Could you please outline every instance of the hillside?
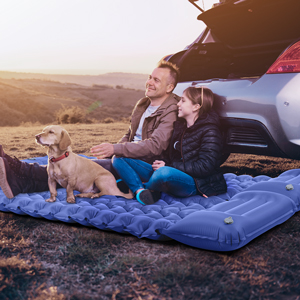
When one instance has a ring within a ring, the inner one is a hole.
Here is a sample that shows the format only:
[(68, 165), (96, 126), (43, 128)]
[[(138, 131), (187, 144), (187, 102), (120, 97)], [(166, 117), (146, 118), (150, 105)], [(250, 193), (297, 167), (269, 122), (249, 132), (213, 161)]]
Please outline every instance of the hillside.
[(55, 121), (55, 113), (64, 106), (69, 107), (74, 106), (79, 107), (89, 112), (88, 117), (96, 119), (100, 121), (106, 118), (111, 118), (118, 120), (129, 117), (137, 100), (144, 96), (144, 90), (130, 89), (118, 84), (117, 88), (107, 84), (103, 85), (98, 84), (94, 84), (90, 86), (73, 83), (66, 83), (55, 81), (36, 79), (0, 79), (0, 103), (1, 107), (0, 114), (0, 126), (17, 126), (24, 122), (38, 122), (42, 124), (47, 124)]
[(0, 71), (0, 78), (5, 79), (38, 79), (48, 81), (57, 81), (63, 83), (73, 83), (85, 86), (102, 85), (110, 85), (114, 87), (118, 86), (122, 86), (125, 88), (135, 89), (139, 89), (144, 90), (145, 82), (147, 78), (148, 74), (122, 73), (121, 72), (115, 73), (109, 73), (98, 75), (71, 75), (53, 74), (31, 73), (14, 72), (4, 71)]

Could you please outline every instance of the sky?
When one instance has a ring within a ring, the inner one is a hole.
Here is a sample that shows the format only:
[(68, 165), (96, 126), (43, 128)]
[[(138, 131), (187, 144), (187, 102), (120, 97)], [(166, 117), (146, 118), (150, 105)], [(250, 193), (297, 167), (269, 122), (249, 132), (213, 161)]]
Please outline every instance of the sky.
[[(182, 50), (196, 39), (205, 27), (203, 21), (198, 21), (197, 17), (201, 12), (187, 0), (8, 0), (0, 2), (0, 71), (37, 72), (63, 74), (81, 74), (94, 75), (111, 72), (149, 73), (161, 58), (168, 54), (175, 53)], [(206, 10), (219, 0), (198, 0), (197, 5)]]

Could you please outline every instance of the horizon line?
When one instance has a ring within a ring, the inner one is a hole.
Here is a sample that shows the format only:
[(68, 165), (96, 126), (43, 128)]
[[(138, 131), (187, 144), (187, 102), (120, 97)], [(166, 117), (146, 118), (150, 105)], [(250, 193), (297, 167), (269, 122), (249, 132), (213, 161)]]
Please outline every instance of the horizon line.
[(145, 72), (139, 71), (126, 71), (106, 70), (84, 69), (21, 69), (5, 70), (0, 69), (0, 72), (19, 73), (37, 74), (52, 75), (73, 75), (90, 76), (105, 75), (103, 74), (116, 73), (137, 74), (148, 74), (148, 72), (144, 71)]

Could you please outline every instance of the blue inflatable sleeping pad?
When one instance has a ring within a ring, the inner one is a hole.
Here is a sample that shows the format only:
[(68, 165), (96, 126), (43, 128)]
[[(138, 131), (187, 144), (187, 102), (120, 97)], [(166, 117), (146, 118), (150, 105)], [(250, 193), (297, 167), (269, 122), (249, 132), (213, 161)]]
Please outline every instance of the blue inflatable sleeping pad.
[[(255, 177), (244, 175), (239, 176), (229, 173), (224, 175), (229, 189), (226, 194), (206, 198), (199, 196), (194, 196), (186, 198), (176, 198), (163, 193), (160, 200), (153, 205), (143, 206), (134, 199), (129, 200), (122, 197), (108, 196), (93, 199), (85, 198), (76, 198), (76, 204), (70, 204), (66, 202), (66, 189), (58, 189), (57, 201), (53, 203), (44, 202), (50, 195), (49, 191), (40, 193), (20, 194), (11, 199), (7, 198), (0, 188), (0, 211), (32, 216), (38, 218), (43, 218), (53, 221), (60, 221), (68, 223), (77, 223), (87, 226), (92, 226), (104, 230), (110, 230), (122, 233), (131, 234), (140, 238), (145, 238), (162, 241), (173, 239), (185, 244), (198, 248), (217, 251), (231, 251), (242, 247), (258, 236), (277, 225), (281, 224), (288, 219), (300, 209), (300, 168), (284, 172), (276, 178), (271, 178), (263, 175)], [(47, 164), (47, 156), (24, 161)]]

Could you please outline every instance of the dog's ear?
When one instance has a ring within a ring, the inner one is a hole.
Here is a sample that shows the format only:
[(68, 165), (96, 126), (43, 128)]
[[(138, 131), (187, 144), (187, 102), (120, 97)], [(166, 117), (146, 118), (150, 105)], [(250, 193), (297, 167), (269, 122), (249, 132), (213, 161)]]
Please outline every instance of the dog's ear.
[(59, 149), (62, 150), (66, 150), (71, 144), (71, 139), (67, 131), (65, 130), (64, 129), (61, 133), (61, 139), (59, 143)]

